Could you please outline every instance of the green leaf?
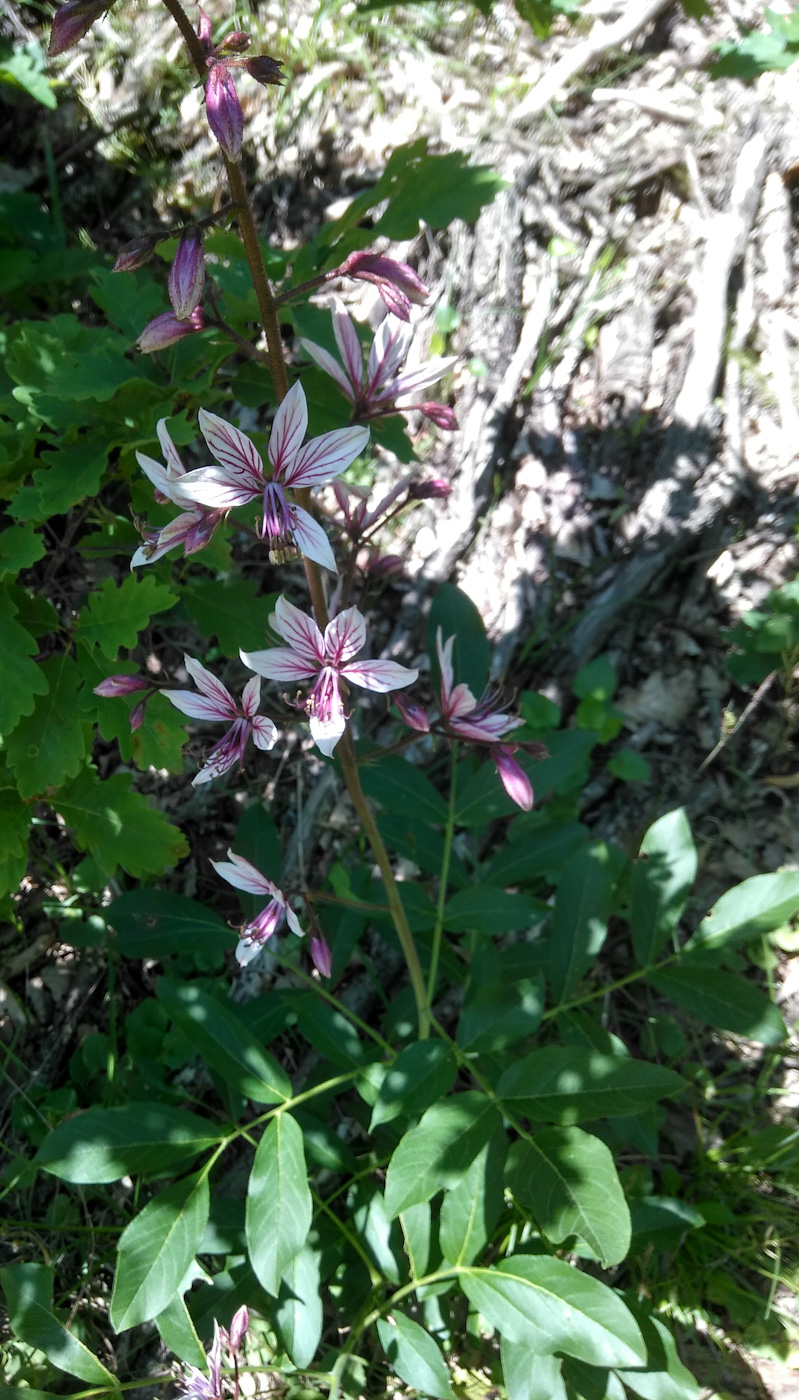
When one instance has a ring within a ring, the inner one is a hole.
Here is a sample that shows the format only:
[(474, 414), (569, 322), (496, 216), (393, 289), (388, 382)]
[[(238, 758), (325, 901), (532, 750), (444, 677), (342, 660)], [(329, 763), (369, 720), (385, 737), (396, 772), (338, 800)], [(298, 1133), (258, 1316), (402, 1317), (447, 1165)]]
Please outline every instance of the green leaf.
[(78, 705), (78, 677), (76, 665), (68, 656), (62, 654), (51, 657), (43, 663), (41, 670), (48, 687), (47, 693), (37, 699), (33, 712), (21, 720), (6, 741), (8, 764), (14, 769), (21, 797), (29, 798), (58, 787), (77, 774), (85, 756), (86, 742)]
[(405, 1251), (408, 1258), (411, 1277), (415, 1279), (423, 1277), (427, 1270), (430, 1252), (431, 1232), (431, 1208), (429, 1202), (423, 1202), (409, 1208), (400, 1215), (399, 1219), (405, 1243)]
[(55, 1270), (41, 1263), (20, 1263), (0, 1269), (0, 1282), (6, 1297), (12, 1332), (20, 1341), (42, 1352), (52, 1364), (90, 1385), (108, 1388), (118, 1393), (118, 1381), (83, 1343), (71, 1333), (53, 1311), (52, 1300)]
[(130, 775), (116, 774), (101, 782), (93, 769), (84, 769), (72, 783), (53, 798), (53, 804), (65, 820), (78, 847), (89, 852), (108, 874), (113, 874), (118, 865), (135, 877), (150, 873), (159, 874), (172, 867), (189, 852), (185, 837), (139, 793), (131, 790)]
[(519, 1140), (512, 1145), (506, 1175), (507, 1183), (520, 1204), (531, 1211), (542, 1232), (554, 1243), (560, 1243), (570, 1235), (577, 1235), (587, 1243), (606, 1268), (620, 1263), (628, 1253), (631, 1234), (630, 1213), (610, 1151), (601, 1140), (575, 1127), (554, 1128), (536, 1133), (534, 1140)]
[(508, 1400), (567, 1400), (567, 1394), (561, 1374), (561, 1359), (554, 1356), (536, 1353), (531, 1344), (524, 1342), (513, 1342), (503, 1336), (500, 1343), (500, 1356)]
[(394, 755), (381, 757), (376, 763), (365, 762), (359, 770), (364, 792), (391, 812), (405, 814), (430, 823), (443, 825), (447, 819), (447, 805), (432, 783), (415, 767), (406, 760)]
[(687, 1202), (673, 1198), (648, 1195), (632, 1200), (631, 1207), (632, 1235), (634, 1252), (639, 1255), (645, 1251), (663, 1252), (675, 1250), (689, 1231), (703, 1228), (707, 1222), (701, 1212)]
[(400, 1115), (421, 1113), (446, 1095), (453, 1085), (457, 1071), (457, 1062), (451, 1049), (443, 1042), (438, 1040), (416, 1041), (401, 1051), (383, 1079), (371, 1117), (370, 1133), (380, 1124), (391, 1121)]
[(673, 1337), (660, 1319), (644, 1316), (639, 1307), (635, 1310), (647, 1347), (647, 1367), (645, 1371), (624, 1369), (617, 1373), (628, 1389), (645, 1400), (700, 1400), (700, 1387), (680, 1360)]
[(623, 748), (618, 750), (608, 762), (608, 771), (621, 780), (628, 783), (641, 783), (649, 781), (652, 773), (651, 766), (647, 759), (635, 749)]
[(449, 1373), (439, 1348), (432, 1336), (418, 1323), (394, 1308), (390, 1320), (378, 1319), (377, 1330), (383, 1350), (398, 1376), (408, 1385), (425, 1395), (447, 1400), (452, 1396), (449, 1378)]
[(160, 960), (187, 950), (221, 955), (231, 948), (231, 931), (221, 919), (203, 904), (172, 892), (141, 888), (119, 895), (104, 911), (108, 923), (116, 930), (118, 951), (128, 957), (137, 959), (152, 958)]
[(572, 687), (574, 695), (580, 699), (594, 699), (605, 702), (610, 701), (615, 693), (617, 682), (617, 672), (610, 658), (606, 654), (595, 658), (577, 672)]
[(130, 575), (118, 588), (112, 579), (106, 579), (102, 589), (93, 594), (79, 616), (76, 631), (76, 638), (89, 647), (97, 645), (110, 660), (115, 660), (121, 647), (133, 648), (141, 631), (146, 627), (153, 615), (171, 608), (177, 600), (177, 595), (164, 585), (157, 583), (152, 574)]
[(269, 644), (269, 620), (279, 595), (274, 593), (259, 596), (255, 580), (244, 578), (231, 582), (214, 580), (209, 582), (194, 582), (182, 592), (182, 600), (204, 637), (215, 636), (224, 655), (238, 659), (240, 649), (247, 651), (260, 649)]
[(501, 888), (482, 883), (459, 891), (447, 902), (444, 913), (444, 925), (450, 933), (458, 933), (474, 931), (491, 936), (524, 930), (537, 920), (538, 903), (528, 895), (508, 892)]
[(551, 928), (551, 991), (556, 1004), (570, 1000), (584, 974), (595, 961), (605, 941), (614, 880), (614, 872), (608, 847), (601, 841), (582, 849), (566, 863), (558, 882)]
[(696, 876), (697, 855), (685, 809), (679, 809), (663, 816), (649, 828), (643, 839), (639, 856), (634, 865), (631, 892), (630, 921), (633, 945), (638, 963), (644, 967), (648, 966), (672, 937), (682, 916), (687, 898)]
[(645, 1061), (611, 1056), (575, 1046), (549, 1046), (533, 1052), (504, 1071), (497, 1086), (498, 1097), (531, 1119), (567, 1125), (602, 1117), (622, 1117), (633, 1115), (665, 1096), (674, 1095), (686, 1086), (686, 1081), (673, 1071)]
[(35, 1164), (61, 1179), (76, 1184), (105, 1184), (129, 1174), (161, 1175), (176, 1164), (217, 1145), (222, 1135), (208, 1122), (184, 1110), (158, 1103), (132, 1102), (123, 1106), (110, 1108), (92, 1107), (61, 1122), (45, 1139), (35, 1156)]
[(646, 1362), (646, 1348), (638, 1325), (623, 1301), (607, 1286), (556, 1258), (523, 1255), (504, 1258), (493, 1268), (461, 1269), (458, 1278), (466, 1295), (487, 1321), (512, 1342), (527, 1342), (544, 1354), (558, 1351), (599, 1366), (632, 1366)]
[(490, 1137), (497, 1122), (497, 1108), (481, 1093), (471, 1091), (456, 1095), (432, 1106), (423, 1116), (419, 1123), (404, 1135), (394, 1152), (387, 1170), (385, 1188), (386, 1208), (390, 1219), (413, 1205), (429, 1200), (441, 1189), (456, 1185)]
[(758, 1043), (770, 1046), (779, 1044), (787, 1035), (786, 1026), (777, 1008), (765, 992), (744, 977), (712, 968), (693, 966), (676, 966), (647, 974), (647, 979), (658, 991), (698, 1019), (716, 1027), (742, 1035)]
[[(532, 881), (559, 870), (589, 839), (588, 829), (578, 821), (542, 825), (539, 819), (537, 825), (526, 829), (522, 826), (525, 818), (517, 818), (514, 828), (514, 838), (491, 859), (484, 873), (486, 880), (494, 884), (514, 882), (518, 880)], [(520, 828), (518, 839), (515, 831)]]
[(35, 38), (27, 42), (15, 45), (12, 52), (4, 53), (0, 61), (0, 80), (27, 93), (46, 108), (56, 110), (57, 100), (46, 72), (46, 64), (41, 45)]
[(257, 1042), (237, 1016), (234, 1008), (219, 1001), (193, 984), (172, 982), (162, 978), (157, 985), (157, 996), (171, 1018), (209, 1065), (218, 1072), (232, 1089), (259, 1104), (268, 1105), (287, 1100), (292, 1092), (290, 1080), (280, 1066)]
[(491, 652), (482, 617), (471, 598), (453, 584), (444, 583), (436, 591), (428, 616), (426, 634), (434, 687), (439, 691), (441, 683), (436, 644), (437, 633), (440, 627), (443, 645), (450, 636), (455, 636), (452, 659), (455, 679), (469, 686), (475, 695), (479, 696), (485, 688), (488, 678)]
[(30, 493), (14, 501), (16, 517), (45, 521), (53, 515), (66, 513), (74, 505), (98, 493), (108, 465), (110, 447), (106, 437), (100, 438), (91, 435), (84, 439), (43, 451), (39, 460), (46, 465), (33, 472)]
[(312, 1200), (307, 1178), (302, 1132), (290, 1114), (280, 1113), (268, 1124), (257, 1148), (247, 1190), (246, 1232), (250, 1261), (259, 1281), (271, 1296), (278, 1297), (282, 1275), (306, 1243), (312, 1220)]
[(123, 384), (141, 374), (125, 356), (129, 347), (126, 339), (107, 327), (101, 328), (85, 325), (73, 314), (60, 314), (41, 321), (23, 323), (5, 363), (9, 375), (19, 387), (14, 397), (24, 404), (34, 404), (42, 394), (70, 404), (92, 400), (107, 402)]
[(457, 1042), (462, 1048), (487, 1053), (498, 1053), (515, 1042), (534, 1034), (540, 1024), (545, 1004), (545, 986), (543, 974), (533, 978), (519, 978), (511, 982), (478, 982), (470, 987), (468, 997), (458, 1023)]
[(281, 992), (282, 1001), (295, 1013), (300, 1030), (309, 1042), (334, 1065), (347, 1069), (364, 1065), (367, 1060), (367, 1047), (350, 1021), (340, 1012), (321, 1000), (315, 991), (292, 990)]
[(433, 228), (447, 228), (456, 217), (468, 222), (475, 222), (483, 206), (491, 202), (510, 183), (487, 166), (470, 166), (462, 153), (454, 152), (444, 155), (426, 156), (408, 162), (408, 177), (390, 201), (385, 212), (374, 226), (373, 233), (394, 240), (401, 240), (415, 237), (421, 220)]
[(205, 1370), (206, 1362), (206, 1355), (183, 1296), (179, 1294), (172, 1298), (165, 1309), (154, 1319), (160, 1335), (167, 1349), (186, 1364)]
[(301, 1370), (311, 1365), (321, 1340), (323, 1317), (321, 1293), (320, 1255), (306, 1244), (284, 1271), (277, 1302), (273, 1315), (274, 1325), (279, 1339), (295, 1366)]
[(48, 683), (41, 669), (29, 659), (38, 651), (36, 640), (16, 621), (17, 608), (5, 588), (0, 588), (0, 628), (3, 640), (3, 683), (0, 687), (0, 733), (7, 735), (13, 730), (22, 716), (30, 715), (36, 706), (36, 697), (46, 694)]
[(387, 1214), (383, 1194), (370, 1180), (356, 1180), (347, 1197), (348, 1213), (355, 1235), (360, 1241), (377, 1268), (388, 1281), (396, 1285), (401, 1281), (401, 1234), (397, 1224), (391, 1221)]
[(504, 1130), (495, 1130), (490, 1140), (480, 1151), (458, 1184), (445, 1192), (440, 1211), (439, 1244), (445, 1259), (455, 1265), (471, 1264), (481, 1255), (486, 1245), (491, 1239), (504, 1207), (503, 1172), (508, 1145)]
[(210, 1197), (207, 1175), (202, 1173), (173, 1184), (154, 1197), (124, 1230), (119, 1240), (117, 1264), (109, 1317), (115, 1331), (122, 1332), (154, 1318), (166, 1308), (174, 1297), (199, 1247), (208, 1220)]
[(711, 912), (700, 924), (684, 949), (685, 953), (711, 950), (716, 951), (738, 946), (760, 935), (777, 929), (799, 910), (799, 871), (783, 871), (778, 873), (758, 875), (748, 879), (723, 894), (716, 903)]
[(7, 577), (15, 577), (22, 570), (30, 567), (46, 554), (46, 544), (41, 534), (36, 533), (32, 524), (12, 525), (0, 534), (0, 579)]

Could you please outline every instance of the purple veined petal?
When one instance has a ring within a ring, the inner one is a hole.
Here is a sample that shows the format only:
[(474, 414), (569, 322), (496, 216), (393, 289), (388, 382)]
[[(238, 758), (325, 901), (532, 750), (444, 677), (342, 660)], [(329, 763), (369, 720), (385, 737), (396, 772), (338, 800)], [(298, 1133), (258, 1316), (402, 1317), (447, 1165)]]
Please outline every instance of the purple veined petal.
[(349, 377), (356, 397), (360, 390), (363, 378), (363, 353), (358, 335), (353, 322), (339, 298), (333, 298), (332, 321), (333, 331), (346, 373)]
[(219, 750), (215, 750), (213, 755), (205, 766), (199, 770), (192, 780), (192, 786), (198, 786), (214, 780), (223, 775), (236, 765), (241, 758), (238, 749), (234, 744)]
[(278, 740), (278, 731), (272, 720), (265, 716), (257, 715), (252, 718), (252, 735), (255, 746), (262, 751), (270, 751)]
[(471, 715), (479, 706), (469, 686), (463, 682), (459, 682), (450, 692), (447, 710), (447, 717), (452, 721)]
[(204, 409), (200, 409), (198, 417), (199, 425), (210, 451), (231, 480), (242, 486), (248, 486), (256, 493), (263, 489), (265, 474), (261, 457), (251, 440), (237, 428), (220, 417)]
[(275, 605), (275, 625), (278, 633), (296, 653), (298, 660), (309, 663), (316, 670), (325, 663), (325, 652), (322, 634), (315, 621), (292, 604), (281, 594)]
[(391, 397), (397, 401), (418, 392), (422, 389), (438, 382), (457, 362), (457, 357), (436, 357), (415, 369), (399, 375), (391, 386)]
[(332, 355), (325, 349), (308, 340), (303, 339), (299, 342), (303, 348), (320, 369), (334, 379), (343, 392), (349, 399), (354, 400), (360, 390), (360, 383), (352, 383), (346, 373)]
[(325, 757), (332, 757), (334, 750), (346, 728), (346, 721), (342, 712), (332, 712), (324, 717), (310, 716), (310, 732), (319, 750)]
[(325, 657), (337, 668), (354, 656), (364, 647), (366, 639), (366, 626), (363, 616), (356, 607), (350, 607), (337, 615), (327, 625), (324, 636)]
[(321, 932), (312, 932), (310, 942), (311, 955), (314, 966), (321, 976), (330, 977), (332, 970), (332, 959), (330, 947)]
[(306, 397), (301, 384), (298, 380), (288, 392), (277, 409), (271, 430), (268, 448), (268, 456), (276, 475), (280, 475), (282, 484), (288, 484), (288, 472), (307, 432), (308, 419)]
[(193, 718), (213, 721), (230, 720), (232, 717), (229, 711), (221, 713), (220, 708), (216, 701), (207, 696), (199, 695), (189, 691), (180, 691), (164, 690), (160, 692), (169, 700), (172, 705), (183, 713)]
[(413, 336), (413, 328), (390, 315), (384, 319), (376, 334), (370, 354), (367, 371), (367, 393), (370, 398), (391, 380), (408, 353)]
[(495, 743), (509, 732), (506, 716), (487, 715), (470, 721), (468, 714), (465, 718), (449, 717), (447, 723), (452, 731), (465, 739), (480, 743)]
[(166, 418), (161, 418), (156, 425), (156, 432), (166, 464), (168, 474), (177, 477), (182, 477), (186, 470), (168, 431)]
[(303, 508), (296, 506), (292, 508), (295, 542), (304, 556), (312, 560), (333, 573), (338, 572), (332, 549), (322, 526)]
[(231, 73), (226, 63), (218, 62), (211, 68), (206, 85), (206, 109), (210, 127), (226, 156), (233, 161), (237, 160), (243, 139), (243, 114)]
[(304, 937), (304, 931), (294, 911), (289, 903), (286, 903), (285, 912), (286, 921), (292, 933), (299, 937)]
[(232, 695), (224, 684), (198, 661), (184, 653), (184, 663), (187, 671), (199, 691), (215, 701), (220, 708), (225, 707), (226, 713), (225, 718), (237, 718), (238, 710)]
[(312, 439), (300, 449), (283, 478), (284, 485), (296, 488), (302, 488), (324, 484), (345, 470), (365, 448), (369, 438), (369, 428), (354, 426), (328, 432)]
[(236, 888), (249, 893), (268, 896), (272, 899), (278, 898), (283, 901), (282, 895), (275, 885), (247, 860), (228, 849), (229, 862), (210, 862), (219, 875)]
[(293, 682), (305, 680), (316, 674), (320, 666), (318, 661), (303, 660), (296, 652), (286, 648), (271, 648), (251, 653), (240, 651), (240, 658), (245, 666), (268, 679), (283, 682)]
[(498, 773), (508, 795), (524, 811), (531, 810), (534, 800), (534, 793), (531, 781), (507, 747), (499, 745), (491, 751)]
[(137, 450), (135, 454), (138, 464), (158, 493), (166, 499), (171, 499), (170, 489), (171, 485), (168, 469), (154, 459)]
[(157, 561), (172, 549), (184, 543), (202, 517), (197, 513), (192, 512), (179, 515), (159, 531), (155, 540), (147, 542), (138, 548), (131, 560), (131, 569)]
[(235, 953), (236, 960), (240, 967), (246, 966), (254, 960), (262, 950), (264, 944), (253, 938), (244, 935), (238, 942), (236, 946)]
[(260, 497), (263, 491), (263, 483), (249, 485), (233, 480), (224, 467), (206, 467), (187, 473), (173, 488), (185, 501), (195, 501), (202, 505), (218, 510), (229, 510), (237, 506), (244, 505)]
[(445, 644), (442, 640), (442, 629), (438, 627), (436, 637), (436, 648), (441, 680), (442, 712), (448, 712), (453, 683), (452, 653), (455, 639), (454, 635), (448, 638)]
[(242, 692), (241, 708), (246, 718), (252, 721), (257, 714), (260, 698), (260, 678), (256, 676), (252, 678), (246, 683)]
[(410, 303), (408, 298), (400, 289), (384, 279), (377, 279), (377, 284), (380, 295), (388, 312), (404, 322), (410, 322)]
[(410, 728), (422, 733), (430, 733), (430, 721), (424, 709), (415, 701), (397, 694), (393, 697), (393, 701), (403, 720)]
[(418, 670), (406, 667), (391, 661), (378, 659), (365, 661), (342, 667), (340, 673), (346, 680), (374, 692), (385, 693), (411, 684), (418, 679)]

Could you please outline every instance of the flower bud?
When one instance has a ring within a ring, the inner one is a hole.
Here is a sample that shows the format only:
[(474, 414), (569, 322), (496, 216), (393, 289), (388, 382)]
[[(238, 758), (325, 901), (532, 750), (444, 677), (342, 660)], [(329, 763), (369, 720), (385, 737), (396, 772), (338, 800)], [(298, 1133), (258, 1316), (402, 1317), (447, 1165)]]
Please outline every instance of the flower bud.
[(131, 731), (134, 732), (140, 728), (145, 718), (146, 700), (143, 700), (133, 708), (130, 714), (129, 719)]
[(422, 305), (429, 297), (429, 290), (415, 271), (409, 265), (366, 250), (352, 253), (341, 266), (339, 274), (369, 281), (377, 286), (388, 310), (404, 321), (409, 321), (409, 302)]
[(152, 235), (143, 235), (132, 240), (125, 245), (118, 255), (112, 271), (117, 272), (132, 272), (143, 266), (150, 261), (157, 246), (159, 239)]
[(199, 7), (199, 13), (198, 38), (206, 51), (210, 52), (212, 45), (212, 22), (208, 14)]
[(251, 35), (244, 31), (233, 31), (226, 37), (218, 47), (218, 52), (231, 53), (245, 52), (251, 44)]
[(504, 787), (511, 799), (524, 811), (530, 811), (533, 805), (534, 795), (531, 781), (519, 764), (512, 756), (513, 748), (503, 745), (498, 745), (491, 748), (491, 754)]
[(104, 698), (117, 698), (150, 688), (150, 682), (135, 675), (126, 673), (109, 676), (93, 689), (93, 693)]
[(203, 251), (203, 236), (197, 229), (189, 228), (182, 234), (170, 271), (168, 286), (169, 295), (176, 317), (182, 322), (189, 319), (201, 300), (205, 279), (205, 263)]
[(110, 6), (113, 0), (67, 0), (55, 13), (47, 52), (49, 57), (57, 56), (72, 46), (87, 33), (92, 25)]
[(205, 319), (201, 309), (197, 308), (191, 314), (190, 319), (180, 321), (174, 312), (167, 312), (157, 317), (144, 328), (137, 342), (139, 350), (143, 353), (152, 353), (164, 350), (190, 334), (203, 329), (205, 325)]
[(445, 499), (451, 494), (452, 486), (442, 478), (434, 478), (427, 481), (416, 481), (411, 484), (408, 493), (409, 499), (415, 500), (436, 499)]
[(211, 68), (206, 85), (206, 107), (209, 124), (225, 155), (233, 161), (237, 160), (243, 139), (243, 113), (227, 63), (219, 62)]
[(229, 1350), (234, 1353), (238, 1352), (248, 1329), (249, 1323), (249, 1317), (246, 1305), (242, 1305), (233, 1316), (227, 1338)]
[(448, 431), (455, 431), (459, 426), (454, 412), (449, 406), (434, 402), (427, 402), (413, 406), (437, 426)]
[(263, 85), (280, 85), (285, 82), (285, 75), (282, 70), (283, 66), (282, 62), (265, 55), (258, 55), (242, 61), (240, 66), (244, 68), (252, 78)]
[(368, 564), (367, 571), (370, 577), (376, 579), (395, 577), (402, 574), (405, 566), (404, 561), (400, 556), (390, 554), (381, 556), (375, 555), (371, 557)]
[(321, 976), (329, 979), (332, 969), (332, 957), (330, 948), (321, 931), (316, 930), (311, 933), (310, 940), (310, 950), (314, 966)]
[(411, 728), (419, 732), (427, 734), (430, 730), (430, 722), (424, 710), (417, 703), (405, 696), (395, 692), (392, 697), (394, 703), (399, 711), (404, 722)]

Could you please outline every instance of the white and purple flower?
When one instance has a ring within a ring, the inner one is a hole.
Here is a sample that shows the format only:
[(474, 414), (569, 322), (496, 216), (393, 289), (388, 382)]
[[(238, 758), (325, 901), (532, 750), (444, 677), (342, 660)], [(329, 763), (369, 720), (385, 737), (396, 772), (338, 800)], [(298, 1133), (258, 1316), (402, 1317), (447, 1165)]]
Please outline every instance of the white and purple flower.
[(306, 398), (300, 382), (295, 383), (275, 413), (268, 448), (271, 476), (266, 475), (262, 458), (247, 435), (214, 414), (201, 410), (198, 418), (205, 440), (218, 465), (189, 472), (180, 484), (182, 496), (221, 513), (261, 498), (263, 505), (261, 538), (268, 538), (270, 562), (282, 563), (298, 549), (307, 557), (336, 573), (336, 566), (331, 547), (320, 524), (286, 494), (288, 490), (307, 489), (328, 483), (343, 472), (365, 448), (369, 435), (368, 428), (352, 427), (330, 431), (304, 443), (308, 420)]
[(320, 751), (330, 757), (347, 726), (340, 686), (342, 681), (382, 694), (410, 684), (418, 678), (418, 672), (388, 660), (352, 661), (365, 644), (366, 626), (362, 614), (354, 607), (344, 610), (328, 624), (323, 635), (314, 620), (281, 596), (276, 603), (273, 626), (288, 645), (251, 653), (240, 652), (242, 661), (252, 670), (268, 679), (284, 682), (301, 681), (316, 677), (304, 705), (309, 716), (311, 733)]
[(248, 861), (228, 849), (229, 862), (210, 862), (218, 874), (235, 888), (254, 895), (266, 897), (269, 901), (256, 917), (245, 926), (236, 948), (236, 960), (243, 966), (251, 962), (285, 919), (291, 931), (299, 937), (303, 937), (303, 930), (296, 915), (281, 890)]
[(181, 690), (166, 690), (162, 692), (176, 708), (192, 718), (232, 722), (228, 731), (208, 753), (206, 763), (193, 779), (193, 785), (205, 783), (220, 776), (236, 765), (241, 766), (250, 735), (256, 747), (264, 751), (270, 751), (278, 739), (278, 732), (271, 719), (257, 713), (260, 700), (260, 680), (256, 677), (247, 682), (242, 693), (241, 706), (237, 705), (232, 695), (220, 681), (197, 661), (185, 655), (184, 660), (187, 671), (201, 693)]
[(376, 332), (366, 367), (360, 342), (355, 326), (341, 301), (334, 297), (332, 311), (333, 331), (341, 357), (341, 364), (324, 348), (306, 340), (300, 343), (319, 367), (332, 378), (355, 406), (355, 416), (363, 419), (387, 416), (408, 408), (417, 408), (440, 426), (453, 429), (458, 426), (453, 411), (446, 405), (431, 403), (413, 404), (413, 396), (421, 390), (439, 381), (456, 362), (457, 357), (435, 357), (416, 369), (399, 373), (408, 354), (413, 336), (413, 327), (393, 315), (387, 315)]
[(166, 427), (166, 419), (160, 419), (156, 430), (165, 460), (165, 465), (141, 452), (136, 452), (137, 462), (154, 486), (156, 500), (160, 503), (170, 502), (181, 510), (181, 514), (161, 528), (146, 527), (143, 532), (145, 542), (135, 553), (131, 561), (132, 569), (159, 559), (169, 551), (182, 543), (186, 556), (197, 552), (206, 546), (223, 517), (223, 512), (208, 510), (182, 494), (182, 484), (188, 475)]

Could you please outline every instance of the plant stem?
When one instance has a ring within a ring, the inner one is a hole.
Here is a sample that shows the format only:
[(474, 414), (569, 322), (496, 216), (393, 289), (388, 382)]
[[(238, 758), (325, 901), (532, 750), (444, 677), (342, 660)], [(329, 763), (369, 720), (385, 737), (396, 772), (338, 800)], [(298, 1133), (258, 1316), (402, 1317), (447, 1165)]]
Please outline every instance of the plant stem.
[[(288, 391), (288, 380), (275, 299), (268, 281), (260, 249), (255, 221), (248, 191), (238, 163), (232, 160), (222, 151), (222, 156), (242, 238), (258, 303), (263, 328), (266, 336), (270, 369), (278, 402), (282, 401)], [(200, 81), (204, 85), (207, 75), (206, 55), (200, 40), (179, 0), (163, 0), (184, 38)]]
[(428, 979), (426, 1001), (428, 1015), (432, 1012), (440, 954), (444, 919), (444, 912), (447, 896), (448, 880), (455, 820), (457, 742), (453, 742), (451, 756), (450, 788), (447, 820), (444, 836), (444, 852), (440, 876), (435, 925), (433, 935), (431, 957)]

